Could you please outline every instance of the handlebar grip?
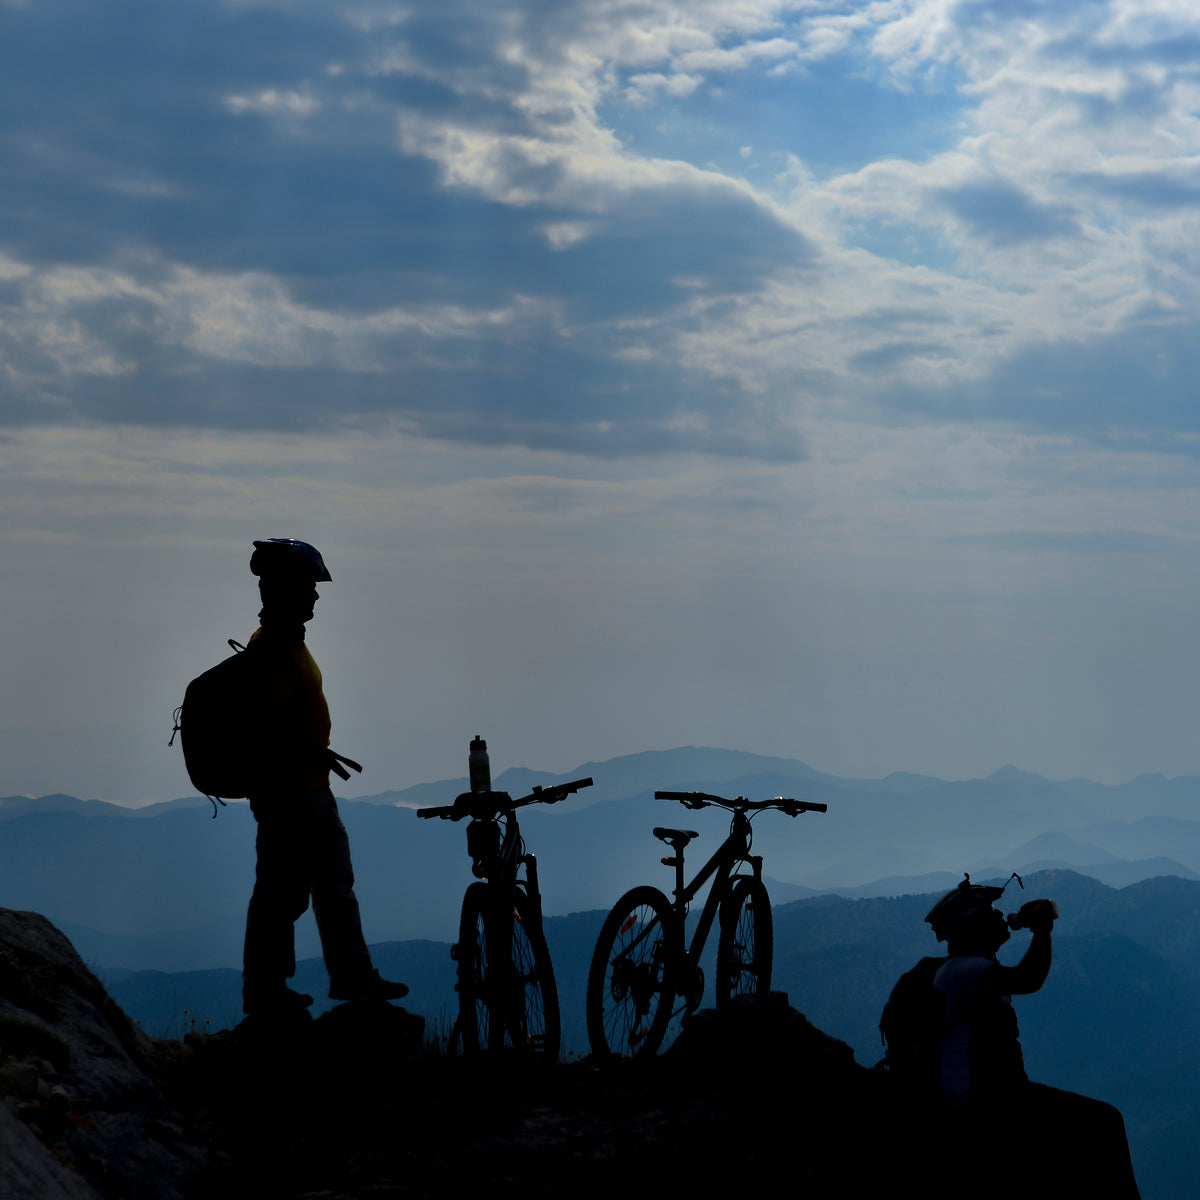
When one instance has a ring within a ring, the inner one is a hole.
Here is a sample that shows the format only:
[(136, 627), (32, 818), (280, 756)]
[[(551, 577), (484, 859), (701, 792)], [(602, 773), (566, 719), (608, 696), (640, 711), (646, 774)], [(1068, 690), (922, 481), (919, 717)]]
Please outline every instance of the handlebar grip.
[(545, 798), (546, 802), (555, 803), (580, 790), (593, 785), (592, 777), (585, 778), (554, 786), (545, 790), (551, 792), (556, 792), (560, 794)]
[(701, 792), (663, 791), (656, 790), (654, 794), (656, 799), (672, 800), (680, 802), (687, 808), (695, 810), (710, 806), (716, 806), (729, 809), (732, 802), (723, 797)]
[(441, 806), (439, 807), (426, 807), (417, 809), (417, 818), (446, 818), (454, 815), (454, 810), (453, 806)]
[(554, 804), (560, 802), (569, 796), (585, 787), (593, 786), (593, 781), (591, 777), (546, 787), (537, 784), (530, 794), (512, 802), (512, 807), (521, 807), (536, 803)]
[(804, 811), (827, 812), (828, 808), (827, 803), (819, 802), (812, 802), (796, 801), (798, 811)]

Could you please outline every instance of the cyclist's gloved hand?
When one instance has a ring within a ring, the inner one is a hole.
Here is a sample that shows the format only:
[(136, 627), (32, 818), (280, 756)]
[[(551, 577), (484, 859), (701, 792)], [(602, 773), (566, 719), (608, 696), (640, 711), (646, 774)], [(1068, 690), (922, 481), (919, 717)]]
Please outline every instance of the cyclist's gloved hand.
[(1035, 933), (1050, 932), (1058, 915), (1057, 907), (1052, 900), (1044, 899), (1035, 899), (1023, 904), (1017, 914), (1017, 928), (1028, 928)]

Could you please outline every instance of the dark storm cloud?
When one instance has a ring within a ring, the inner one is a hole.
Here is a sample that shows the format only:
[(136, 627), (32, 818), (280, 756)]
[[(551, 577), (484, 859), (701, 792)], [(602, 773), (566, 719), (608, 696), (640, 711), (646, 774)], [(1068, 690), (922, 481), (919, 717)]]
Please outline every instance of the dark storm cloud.
[(1061, 206), (1040, 204), (1011, 184), (999, 180), (968, 184), (960, 187), (943, 189), (940, 194), (943, 203), (977, 235), (997, 245), (1005, 246), (1063, 236), (1070, 236), (1079, 232), (1079, 227), (1067, 209)]

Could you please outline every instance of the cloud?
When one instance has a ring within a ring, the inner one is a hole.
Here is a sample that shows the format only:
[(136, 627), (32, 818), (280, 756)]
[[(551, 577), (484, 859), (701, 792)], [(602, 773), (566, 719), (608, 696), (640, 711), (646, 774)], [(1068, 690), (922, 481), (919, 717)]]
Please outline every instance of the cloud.
[(872, 372), (879, 372), (891, 370), (906, 360), (918, 357), (944, 357), (948, 348), (936, 342), (917, 342), (889, 342), (851, 356), (850, 364), (857, 369)]
[[(888, 398), (899, 411), (935, 413), (943, 420), (1007, 423), (1030, 430), (1071, 431), (1106, 440), (1113, 433), (1138, 435), (1126, 444), (1141, 449), (1185, 449), (1187, 437), (1200, 432), (1200, 411), (1195, 403), (1195, 380), (1200, 374), (1200, 322), (1193, 317), (1171, 321), (1158, 320), (1086, 339), (1035, 342), (999, 360), (982, 379), (949, 387), (898, 388)], [(1179, 439), (1160, 440), (1163, 433), (1182, 435)]]
[[(700, 304), (751, 292), (780, 267), (812, 264), (816, 250), (786, 213), (739, 182), (685, 163), (632, 157), (593, 120), (600, 59), (578, 68), (579, 38), (596, 24), (585, 8), (564, 4), (544, 22), (521, 9), (461, 3), (440, 11), (360, 9), (346, 16), (327, 6), (207, 5), (168, 10), (134, 0), (102, 15), (83, 5), (29, 10), (0, 57), (10, 98), (47, 89), (31, 64), (50, 52), (81, 67), (32, 122), (0, 124), (6, 261), (23, 273), (0, 297), (7, 371), (2, 419), (9, 424), (79, 418), (237, 428), (329, 429), (385, 419), (432, 436), (561, 445), (604, 454), (661, 452), (675, 448), (792, 458), (801, 451), (789, 425), (768, 414), (734, 419), (736, 385), (682, 364), (675, 334)], [(696, 34), (666, 39), (667, 51), (705, 54), (704, 69), (729, 71), (780, 58), (788, 47), (768, 41), (740, 51)], [(120, 79), (102, 77), (97, 46), (125, 67)], [(632, 63), (644, 49), (616, 51)]]
[(1200, 179), (1179, 177), (1172, 171), (1139, 170), (1107, 173), (1082, 173), (1075, 178), (1080, 186), (1104, 197), (1153, 209), (1200, 208)]
[(1136, 530), (1009, 530), (1007, 531), (949, 536), (942, 539), (946, 544), (975, 546), (1022, 554), (1150, 555), (1178, 545), (1178, 540)]
[[(10, 266), (12, 305), (0, 309), (0, 346), (8, 374), (0, 420), (10, 425), (71, 420), (257, 430), (328, 431), (382, 423), (425, 436), (487, 444), (527, 444), (602, 456), (686, 451), (793, 460), (804, 453), (796, 435), (769, 413), (739, 413), (734, 388), (659, 352), (623, 355), (606, 335), (571, 328), (554, 305), (528, 299), (486, 311), (439, 304), (343, 314), (297, 303), (277, 279), (264, 275), (218, 276), (176, 269), (153, 280), (111, 270), (18, 271)], [(639, 346), (642, 329), (618, 339)]]
[[(1184, 9), (1132, 10), (1113, 3), (947, 5), (939, 0), (893, 0), (867, 7), (737, 0), (560, 0), (550, 5), (459, 0), (433, 6), (213, 3), (168, 6), (125, 0), (103, 11), (72, 1), (11, 11), (0, 66), (0, 337), (3, 423), (113, 421), (244, 429), (334, 430), (386, 425), (431, 437), (565, 447), (603, 455), (696, 451), (794, 459), (804, 454), (803, 426), (835, 409), (855, 419), (950, 419), (1102, 429), (1101, 412), (1136, 419), (1111, 384), (1165, 377), (1173, 397), (1188, 363), (1175, 334), (1194, 302), (1194, 163), (1200, 151), (1188, 49), (1200, 32)], [(1181, 402), (1151, 403), (1156, 429), (1191, 429)], [(1072, 358), (1084, 353), (1107, 362), (1103, 379)]]
[(984, 181), (942, 191), (942, 198), (947, 207), (977, 235), (1001, 246), (1006, 246), (1058, 237), (1073, 236), (1081, 231), (1066, 206), (1039, 204), (1015, 187), (1003, 181)]

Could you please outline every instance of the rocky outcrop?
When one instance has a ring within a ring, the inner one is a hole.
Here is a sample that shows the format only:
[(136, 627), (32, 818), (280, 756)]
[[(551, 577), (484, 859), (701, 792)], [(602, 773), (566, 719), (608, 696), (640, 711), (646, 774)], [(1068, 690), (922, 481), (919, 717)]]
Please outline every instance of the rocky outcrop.
[(664, 1185), (684, 1193), (742, 1192), (778, 1179), (812, 1199), (879, 1191), (888, 1154), (863, 1155), (864, 1129), (878, 1129), (876, 1077), (854, 1064), (849, 1048), (815, 1028), (779, 994), (695, 1015), (667, 1054), (646, 1063), (578, 1061), (553, 1068), (518, 1058), (455, 1060), (426, 1044), (422, 1019), (382, 1002), (341, 1005), (313, 1022), (302, 1014), (288, 1024), (244, 1022), (234, 1030), (165, 1043), (149, 1040), (116, 1006), (64, 937), (40, 915), (0, 911), (0, 1196), (10, 1200), (218, 1200), (249, 1195), (298, 1200), (376, 1200), (470, 1194), (525, 1197), (573, 1194), (659, 1195)]
[(120, 1010), (65, 937), (39, 914), (0, 909), (0, 1138), (0, 1196), (34, 1200), (92, 1200), (119, 1195), (123, 1200), (158, 1200), (165, 1195), (189, 1196), (204, 1161), (204, 1151), (186, 1139), (183, 1128), (151, 1077), (154, 1044)]

